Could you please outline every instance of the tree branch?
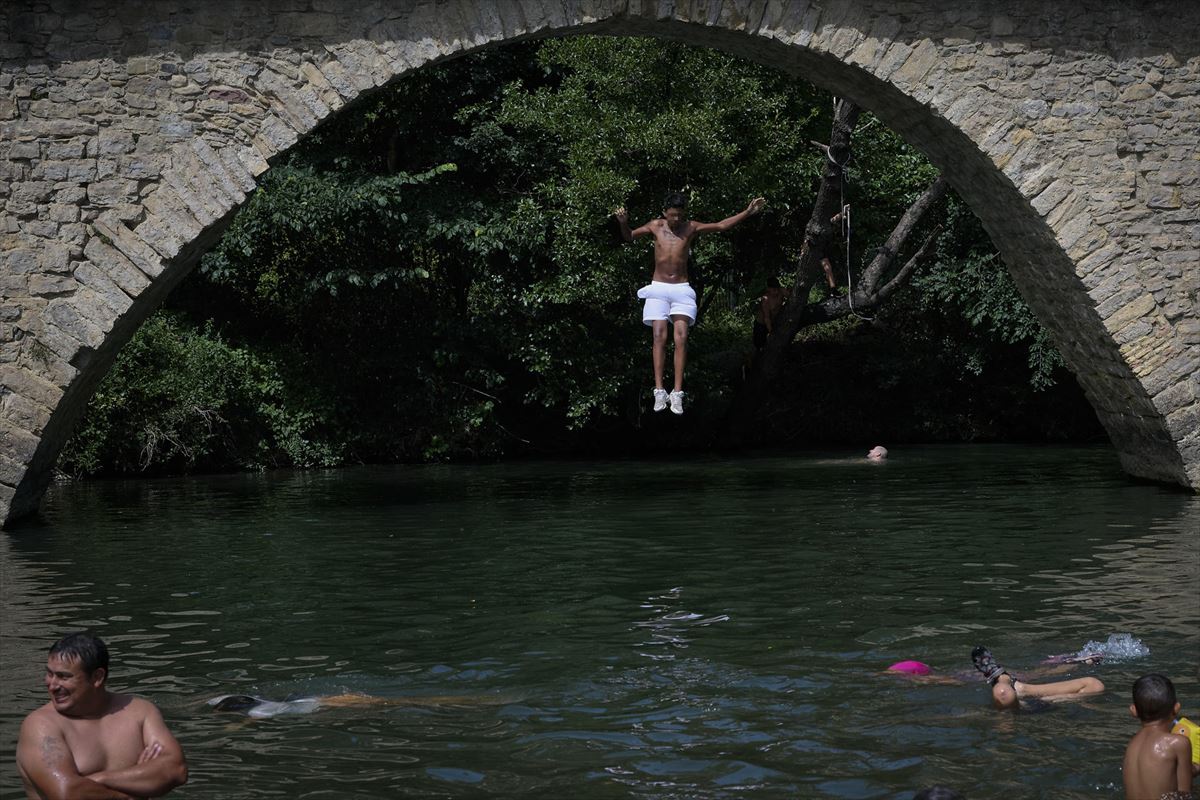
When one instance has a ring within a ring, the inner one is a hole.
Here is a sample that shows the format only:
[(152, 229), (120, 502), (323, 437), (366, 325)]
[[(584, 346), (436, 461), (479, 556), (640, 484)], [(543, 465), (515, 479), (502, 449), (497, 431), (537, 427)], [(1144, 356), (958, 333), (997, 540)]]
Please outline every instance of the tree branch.
[(876, 294), (876, 289), (894, 260), (899, 250), (927, 211), (944, 196), (948, 185), (943, 176), (939, 176), (906, 210), (875, 257), (863, 272), (859, 280), (860, 291), (867, 295)]
[(917, 264), (924, 258), (927, 252), (936, 240), (944, 228), (939, 224), (931, 233), (915, 254), (911, 257), (889, 282), (867, 299), (865, 304), (877, 305), (889, 297), (901, 286), (905, 283)]

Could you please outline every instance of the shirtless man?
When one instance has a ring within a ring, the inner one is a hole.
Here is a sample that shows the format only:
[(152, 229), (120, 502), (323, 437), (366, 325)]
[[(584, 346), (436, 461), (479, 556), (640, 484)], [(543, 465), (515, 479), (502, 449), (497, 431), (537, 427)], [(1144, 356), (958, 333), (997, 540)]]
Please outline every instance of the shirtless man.
[[(654, 271), (651, 283), (638, 291), (638, 296), (644, 300), (643, 321), (652, 328), (653, 338), (652, 352), (655, 381), (654, 410), (661, 411), (669, 406), (674, 414), (683, 414), (683, 374), (686, 361), (686, 347), (689, 327), (695, 324), (697, 312), (697, 297), (688, 282), (687, 264), (693, 239), (703, 233), (728, 231), (766, 206), (763, 198), (756, 198), (742, 212), (715, 223), (704, 223), (688, 220), (686, 212), (686, 198), (680, 193), (670, 193), (664, 203), (663, 216), (630, 231), (626, 209), (618, 208), (614, 213), (626, 243), (640, 236), (654, 236)], [(675, 347), (674, 356), (674, 390), (668, 394), (663, 385), (663, 374), (669, 321), (672, 327)]]
[(768, 280), (767, 288), (759, 299), (759, 304), (756, 310), (753, 328), (753, 342), (756, 350), (761, 350), (765, 345), (769, 336), (773, 333), (773, 322), (776, 315), (790, 296), (790, 289), (783, 288), (776, 277), (772, 276)]
[[(1006, 710), (1016, 709), (1021, 699), (1034, 699), (1044, 701), (1058, 701), (1099, 694), (1104, 691), (1104, 684), (1093, 676), (1068, 680), (1042, 683), (1032, 683), (1016, 679), (997, 663), (986, 647), (975, 647), (972, 653), (972, 661), (991, 686), (993, 703), (997, 709)], [(1061, 666), (1069, 669), (1069, 663)]]
[(1192, 761), (1191, 744), (1188, 737), (1172, 732), (1180, 708), (1172, 682), (1163, 675), (1153, 673), (1140, 677), (1133, 685), (1133, 701), (1129, 711), (1141, 721), (1141, 729), (1129, 742), (1123, 760), (1123, 779), (1127, 800), (1170, 800), (1191, 798), (1192, 780), (1198, 768)]
[(68, 634), (50, 648), (44, 679), (51, 701), (28, 715), (20, 728), (16, 762), (30, 800), (91, 800), (159, 797), (187, 781), (187, 766), (180, 746), (167, 728), (159, 710), (149, 701), (130, 695), (111, 693), (106, 687), (109, 659), (107, 648), (99, 638), (87, 633)]

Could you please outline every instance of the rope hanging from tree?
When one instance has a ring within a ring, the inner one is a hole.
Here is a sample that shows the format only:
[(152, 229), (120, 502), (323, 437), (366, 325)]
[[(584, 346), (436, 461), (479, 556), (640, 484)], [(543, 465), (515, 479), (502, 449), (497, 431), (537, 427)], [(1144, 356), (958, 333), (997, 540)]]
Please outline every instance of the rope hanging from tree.
[(848, 165), (852, 157), (847, 155), (845, 162), (839, 162), (832, 156), (831, 147), (824, 148), (828, 161), (839, 169), (839, 210), (838, 215), (841, 223), (843, 239), (845, 243), (845, 260), (847, 276), (847, 298), (851, 314), (864, 321), (872, 321), (874, 317), (864, 315), (854, 308), (853, 295), (854, 295), (851, 258), (851, 239), (852, 229), (849, 205), (845, 202), (846, 185), (849, 181), (848, 174)]

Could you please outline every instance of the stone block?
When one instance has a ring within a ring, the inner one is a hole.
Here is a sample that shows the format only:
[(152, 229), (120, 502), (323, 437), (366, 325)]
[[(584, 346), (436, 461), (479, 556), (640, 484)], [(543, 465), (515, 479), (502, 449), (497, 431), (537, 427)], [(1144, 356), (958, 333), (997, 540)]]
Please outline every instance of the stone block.
[[(1148, 294), (1142, 294), (1136, 298), (1122, 305), (1111, 314), (1105, 315), (1104, 324), (1109, 331), (1114, 333), (1120, 330), (1126, 325), (1149, 314), (1154, 311), (1157, 305), (1152, 295)], [(1103, 311), (1097, 310), (1103, 315)]]
[(78, 265), (74, 273), (74, 277), (79, 283), (88, 287), (110, 308), (114, 316), (119, 316), (125, 313), (133, 304), (133, 299), (121, 289), (107, 273), (91, 263), (85, 262)]
[(101, 241), (122, 253), (132, 264), (149, 277), (153, 278), (161, 274), (164, 265), (161, 256), (114, 215), (105, 212), (98, 217), (94, 224), (96, 231), (103, 237)]
[(41, 157), (40, 150), (40, 145), (38, 141), (18, 141), (11, 143), (8, 153), (8, 157), (12, 159), (37, 159)]
[(39, 437), (51, 415), (52, 410), (17, 394), (11, 393), (0, 393), (0, 418), (9, 424), (27, 431)]
[(55, 182), (71, 182), (84, 183), (96, 179), (97, 166), (94, 159), (79, 159), (77, 160), (53, 161), (43, 160), (34, 166), (30, 175), (36, 180), (43, 180)]
[(163, 162), (165, 154), (146, 155), (137, 152), (118, 156), (117, 161), (117, 173), (122, 177), (134, 180), (154, 180), (160, 177)]
[(80, 210), (77, 205), (53, 204), (47, 210), (47, 217), (50, 221), (61, 223), (74, 222), (78, 221), (80, 214)]
[(90, 314), (83, 311), (70, 300), (64, 299), (55, 299), (49, 303), (44, 313), (47, 324), (77, 340), (85, 346), (94, 350), (100, 347), (104, 340), (105, 329), (93, 322)]
[(136, 181), (125, 179), (115, 179), (92, 182), (86, 187), (87, 199), (91, 204), (101, 207), (110, 207), (126, 203), (136, 202), (138, 198), (138, 189)]
[[(0, 493), (5, 489), (9, 489), (10, 493), (7, 498), (1, 493), (0, 500), (11, 500), (11, 487), (17, 485), (23, 477), (27, 468), (25, 464), (13, 460), (0, 453)], [(4, 506), (0, 504), (0, 510)]]
[(66, 275), (48, 274), (43, 273), (31, 275), (28, 282), (28, 290), (31, 296), (59, 296), (73, 293), (78, 286), (74, 279)]
[(129, 60), (126, 65), (126, 73), (131, 76), (151, 74), (157, 71), (158, 67), (158, 63), (157, 59), (150, 57), (137, 57)]
[(81, 136), (70, 140), (50, 142), (46, 147), (43, 156), (46, 160), (51, 160), (55, 161), (64, 160), (82, 159), (85, 155), (87, 140)]
[(247, 166), (239, 160), (236, 151), (236, 145), (228, 145), (215, 151), (224, 166), (226, 173), (242, 192), (243, 196), (257, 188), (257, 183)]
[(32, 458), (40, 438), (22, 427), (17, 426), (6, 420), (0, 419), (0, 453), (18, 463), (28, 463)]
[[(102, 242), (101, 238), (97, 236), (90, 239), (85, 246), (84, 253), (94, 266), (103, 272), (130, 297), (137, 297), (149, 284), (149, 280), (144, 273), (117, 250)], [(80, 268), (76, 267), (77, 276)]]
[(95, 141), (97, 155), (118, 155), (132, 152), (135, 148), (136, 142), (132, 133), (128, 131), (109, 127), (101, 130)]
[(264, 121), (254, 139), (255, 146), (264, 159), (269, 159), (279, 153), (291, 147), (299, 139), (296, 131), (289, 127), (278, 117), (270, 114)]
[(1154, 396), (1153, 400), (1155, 407), (1160, 414), (1167, 415), (1187, 406), (1192, 405), (1197, 401), (1196, 379), (1190, 380), (1185, 379), (1178, 382)]
[(57, 241), (43, 241), (38, 252), (38, 271), (45, 273), (61, 273), (69, 271), (69, 249)]
[(166, 261), (174, 259), (188, 242), (188, 238), (172, 229), (161, 217), (149, 216), (138, 224), (134, 231), (136, 235)]
[(211, 193), (214, 206), (219, 209), (222, 215), (229, 209), (245, 201), (245, 193), (234, 179), (227, 173), (225, 164), (217, 152), (203, 139), (197, 138), (190, 141), (191, 157), (190, 163), (193, 172), (200, 180), (200, 185)]
[(195, 237), (206, 227), (216, 220), (219, 215), (214, 211), (209, 210), (208, 203), (198, 197), (196, 193), (178, 181), (178, 176), (168, 172), (163, 182), (156, 190), (142, 201), (141, 206), (147, 213), (161, 218), (186, 241)]
[(1169, 435), (1176, 440), (1181, 440), (1193, 434), (1200, 429), (1200, 404), (1193, 404), (1167, 415), (1166, 424)]
[(47, 380), (44, 376), (25, 367), (12, 363), (0, 364), (0, 390), (6, 390), (28, 397), (37, 402), (48, 407), (52, 407), (56, 405), (63, 395), (63, 388)]

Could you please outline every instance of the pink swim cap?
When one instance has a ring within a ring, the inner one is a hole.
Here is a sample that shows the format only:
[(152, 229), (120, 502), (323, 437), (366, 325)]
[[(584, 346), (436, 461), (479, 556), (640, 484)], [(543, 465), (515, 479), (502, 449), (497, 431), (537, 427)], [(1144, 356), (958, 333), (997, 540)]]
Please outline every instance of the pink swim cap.
[(922, 662), (914, 660), (905, 660), (896, 663), (888, 667), (888, 671), (893, 671), (917, 675), (927, 675), (932, 672), (931, 668), (926, 664)]

